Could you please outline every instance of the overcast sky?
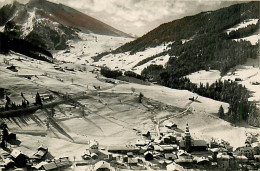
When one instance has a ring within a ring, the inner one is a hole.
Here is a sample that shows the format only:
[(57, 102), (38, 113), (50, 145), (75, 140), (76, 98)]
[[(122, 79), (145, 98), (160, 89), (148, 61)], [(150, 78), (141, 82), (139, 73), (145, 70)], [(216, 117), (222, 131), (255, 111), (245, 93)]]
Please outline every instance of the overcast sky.
[[(189, 15), (193, 15), (203, 11), (214, 10), (231, 5), (238, 2), (233, 1), (209, 0), (154, 0), (48, 0), (57, 3), (62, 3), (66, 5), (74, 8), (80, 11), (104, 22), (122, 31), (140, 36), (155, 28), (161, 24), (167, 22)], [(0, 6), (13, 1), (14, 0), (0, 0)], [(19, 2), (25, 3), (29, 0), (16, 0)]]

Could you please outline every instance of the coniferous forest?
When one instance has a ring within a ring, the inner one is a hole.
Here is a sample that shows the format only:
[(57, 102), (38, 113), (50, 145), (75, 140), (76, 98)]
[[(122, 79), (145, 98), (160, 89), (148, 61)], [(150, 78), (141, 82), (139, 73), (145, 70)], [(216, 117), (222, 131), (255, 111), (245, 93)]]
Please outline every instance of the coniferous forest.
[[(208, 70), (212, 69), (219, 70), (222, 76), (226, 74), (230, 69), (240, 64), (244, 64), (248, 58), (257, 59), (259, 52), (259, 44), (253, 45), (247, 41), (238, 41), (233, 39), (243, 38), (255, 34), (259, 29), (259, 22), (255, 25), (248, 25), (248, 27), (242, 28), (232, 31), (228, 34), (226, 30), (251, 19), (259, 19), (259, 2), (251, 2), (243, 4), (237, 4), (227, 8), (223, 8), (214, 12), (205, 12), (192, 16), (184, 17), (184, 18), (163, 24), (140, 38), (128, 43), (116, 49), (113, 53), (129, 52), (134, 55), (137, 52), (142, 51), (149, 47), (154, 47), (164, 43), (171, 42), (167, 50), (163, 55), (169, 54), (170, 58), (166, 66), (150, 65), (142, 71), (141, 76), (159, 84), (172, 88), (189, 90), (203, 96), (229, 103), (230, 107), (228, 112), (222, 118), (234, 123), (245, 121), (254, 126), (260, 126), (258, 121), (259, 117), (255, 104), (247, 101), (250, 96), (249, 91), (244, 87), (233, 81), (217, 81), (211, 85), (197, 85), (192, 83), (184, 76), (200, 70)], [(152, 56), (140, 62), (141, 65), (153, 59), (157, 56)], [(184, 44), (182, 40), (188, 40)]]

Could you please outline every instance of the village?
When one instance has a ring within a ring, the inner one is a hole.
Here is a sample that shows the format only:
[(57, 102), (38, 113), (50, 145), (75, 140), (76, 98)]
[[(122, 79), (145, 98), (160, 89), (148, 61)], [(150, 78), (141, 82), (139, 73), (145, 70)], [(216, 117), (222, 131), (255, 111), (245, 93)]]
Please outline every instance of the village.
[(30, 156), (24, 154), (15, 148), (22, 143), (17, 139), (16, 134), (9, 132), (7, 124), (1, 123), (1, 169), (5, 170), (18, 168), (22, 168), (30, 170), (79, 170), (83, 169), (90, 170), (155, 170), (183, 170), (187, 169), (216, 170), (256, 170), (260, 168), (260, 144), (253, 135), (249, 135), (245, 143), (246, 145), (238, 148), (234, 150), (227, 142), (217, 142), (213, 140), (209, 142), (191, 137), (190, 131), (192, 131), (187, 122), (186, 129), (184, 131), (178, 128), (177, 124), (168, 121), (167, 124), (160, 126), (156, 132), (149, 131), (140, 133), (141, 139), (134, 144), (126, 144), (107, 146), (108, 147), (99, 146), (99, 142), (94, 140), (89, 142), (85, 145), (86, 149), (81, 156), (83, 161), (71, 161), (68, 157), (64, 157), (56, 159), (44, 144), (35, 149), (35, 153)]

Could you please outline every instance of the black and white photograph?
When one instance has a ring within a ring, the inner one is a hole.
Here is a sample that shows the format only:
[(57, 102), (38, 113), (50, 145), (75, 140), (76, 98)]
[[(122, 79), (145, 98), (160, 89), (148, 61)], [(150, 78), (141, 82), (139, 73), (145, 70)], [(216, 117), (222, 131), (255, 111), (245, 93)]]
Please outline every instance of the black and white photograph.
[(260, 14), (260, 1), (206, 0), (0, 0), (0, 170), (83, 171), (122, 171), (141, 170), (154, 171), (260, 171), (260, 30), (259, 24)]

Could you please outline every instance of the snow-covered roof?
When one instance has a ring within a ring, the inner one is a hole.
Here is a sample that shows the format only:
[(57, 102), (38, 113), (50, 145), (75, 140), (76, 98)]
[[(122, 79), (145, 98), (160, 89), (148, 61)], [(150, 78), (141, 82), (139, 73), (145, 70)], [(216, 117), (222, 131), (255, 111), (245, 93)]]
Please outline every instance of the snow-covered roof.
[(108, 162), (104, 161), (100, 161), (96, 163), (94, 169), (94, 170), (101, 169), (110, 169), (110, 164)]

